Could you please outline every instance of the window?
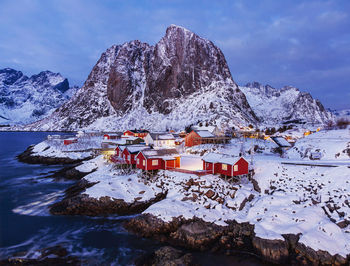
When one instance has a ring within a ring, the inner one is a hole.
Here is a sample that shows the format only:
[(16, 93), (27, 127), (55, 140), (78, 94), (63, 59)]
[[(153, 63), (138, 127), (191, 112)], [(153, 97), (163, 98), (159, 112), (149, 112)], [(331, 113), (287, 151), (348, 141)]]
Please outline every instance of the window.
[(131, 160), (131, 155), (129, 155), (127, 156), (128, 160)]
[(137, 160), (137, 164), (141, 163), (140, 162), (138, 158)]
[(158, 160), (152, 160), (152, 166), (157, 166), (158, 164)]
[(227, 170), (227, 164), (222, 164), (222, 170)]
[(210, 166), (210, 164), (208, 163), (206, 163), (206, 168), (209, 168)]
[(238, 165), (234, 165), (234, 170), (235, 172), (238, 171)]
[(145, 160), (142, 160), (143, 164), (144, 167), (145, 165)]

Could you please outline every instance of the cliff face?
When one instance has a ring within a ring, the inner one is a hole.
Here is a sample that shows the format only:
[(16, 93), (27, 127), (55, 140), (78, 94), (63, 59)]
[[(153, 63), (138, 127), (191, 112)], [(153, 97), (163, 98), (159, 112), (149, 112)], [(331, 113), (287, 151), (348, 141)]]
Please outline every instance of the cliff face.
[(233, 80), (223, 54), (212, 42), (202, 38), (190, 31), (178, 26), (172, 25), (167, 28), (165, 36), (154, 46), (138, 41), (134, 41), (109, 48), (101, 57), (93, 69), (85, 83), (76, 96), (59, 108), (49, 117), (37, 123), (27, 126), (26, 129), (67, 130), (75, 130), (83, 128), (106, 130), (123, 129), (134, 127), (142, 127), (161, 130), (167, 128), (179, 129), (199, 121), (208, 121), (230, 126), (253, 123), (257, 120), (244, 95)]

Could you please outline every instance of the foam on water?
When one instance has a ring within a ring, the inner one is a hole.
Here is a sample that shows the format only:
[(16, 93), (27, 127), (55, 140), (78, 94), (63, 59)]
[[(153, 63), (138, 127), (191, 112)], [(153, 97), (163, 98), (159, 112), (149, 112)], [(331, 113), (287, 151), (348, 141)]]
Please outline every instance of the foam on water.
[(59, 191), (51, 193), (42, 196), (37, 199), (37, 200), (24, 205), (19, 206), (11, 210), (15, 213), (23, 215), (36, 216), (48, 216), (50, 215), (49, 211), (48, 206), (51, 205), (63, 196), (64, 192), (65, 191)]

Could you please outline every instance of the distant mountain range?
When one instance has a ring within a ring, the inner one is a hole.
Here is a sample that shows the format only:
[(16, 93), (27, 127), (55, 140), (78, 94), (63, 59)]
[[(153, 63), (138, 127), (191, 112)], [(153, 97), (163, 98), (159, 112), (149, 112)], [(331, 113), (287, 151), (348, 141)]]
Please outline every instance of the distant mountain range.
[(76, 87), (69, 88), (69, 81), (58, 73), (53, 73), (49, 71), (44, 71), (30, 77), (25, 76), (22, 72), (10, 68), (0, 69), (0, 124), (7, 124), (14, 125), (31, 123), (41, 119), (49, 115), (58, 107), (70, 98), (79, 89)]
[(329, 120), (333, 120), (334, 118), (333, 114), (324, 108), (320, 101), (314, 99), (308, 92), (302, 92), (298, 89), (290, 86), (286, 86), (280, 89), (273, 88), (269, 85), (264, 86), (257, 82), (249, 83), (244, 86), (240, 86), (240, 90), (244, 93), (250, 105), (262, 124), (267, 125), (271, 125), (281, 124), (281, 122), (296, 121), (318, 124), (322, 124)]
[(350, 119), (350, 109), (343, 109), (339, 110), (328, 110), (331, 112), (336, 116), (339, 118), (343, 118)]
[(138, 41), (127, 42), (122, 45), (114, 45), (106, 50), (93, 68), (82, 88), (71, 98), (47, 117), (24, 127), (25, 130), (76, 130), (80, 129), (101, 130), (123, 130), (129, 128), (144, 128), (153, 130), (182, 129), (189, 125), (204, 122), (221, 127), (233, 127), (245, 126), (250, 124), (262, 126), (271, 124), (275, 126), (289, 120), (295, 120), (312, 123), (323, 123), (334, 118), (333, 114), (324, 108), (320, 102), (312, 98), (310, 94), (302, 92), (292, 87), (285, 87), (281, 89), (275, 89), (268, 85), (264, 86), (258, 83), (253, 83), (240, 87), (234, 82), (224, 56), (220, 49), (211, 42), (180, 26), (171, 25), (167, 29), (164, 37), (154, 46)]

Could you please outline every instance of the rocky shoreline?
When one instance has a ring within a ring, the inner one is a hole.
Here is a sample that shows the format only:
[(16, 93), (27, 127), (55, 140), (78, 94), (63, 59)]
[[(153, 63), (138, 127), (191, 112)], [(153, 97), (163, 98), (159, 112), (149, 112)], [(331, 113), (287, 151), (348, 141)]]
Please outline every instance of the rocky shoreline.
[(74, 256), (69, 256), (67, 249), (59, 245), (54, 246), (38, 250), (35, 251), (35, 258), (32, 258), (33, 251), (23, 252), (18, 253), (9, 258), (0, 261), (0, 265), (55, 265), (82, 265), (83, 263), (81, 260)]
[(299, 242), (299, 235), (288, 234), (283, 236), (285, 241), (264, 239), (257, 237), (254, 232), (254, 225), (247, 223), (238, 223), (235, 221), (228, 221), (228, 226), (225, 227), (206, 222), (197, 218), (186, 220), (181, 218), (175, 218), (170, 222), (166, 222), (150, 214), (144, 214), (127, 221), (124, 226), (129, 231), (134, 233), (139, 236), (150, 238), (176, 246), (180, 246), (187, 249), (214, 252), (222, 252), (228, 255), (232, 254), (238, 251), (250, 252), (257, 255), (267, 262), (277, 264), (327, 265), (349, 265), (350, 261), (349, 255), (346, 259), (339, 255), (332, 256), (327, 251), (316, 251)]
[(158, 193), (155, 197), (145, 201), (139, 201), (136, 197), (134, 202), (129, 203), (119, 199), (115, 199), (107, 196), (97, 199), (84, 194), (85, 189), (97, 184), (95, 183), (91, 183), (83, 179), (73, 186), (67, 189), (65, 193), (66, 197), (62, 200), (51, 205), (50, 209), (50, 213), (56, 215), (82, 215), (91, 216), (110, 215), (114, 214), (121, 215), (129, 215), (141, 213), (151, 205), (166, 198), (167, 192)]
[(79, 163), (83, 161), (89, 160), (93, 158), (92, 156), (87, 158), (81, 159), (73, 159), (66, 157), (47, 157), (38, 155), (34, 155), (33, 151), (34, 145), (31, 145), (22, 153), (17, 156), (17, 159), (21, 162), (27, 163), (30, 164), (43, 164), (47, 165), (64, 164), (75, 164)]

